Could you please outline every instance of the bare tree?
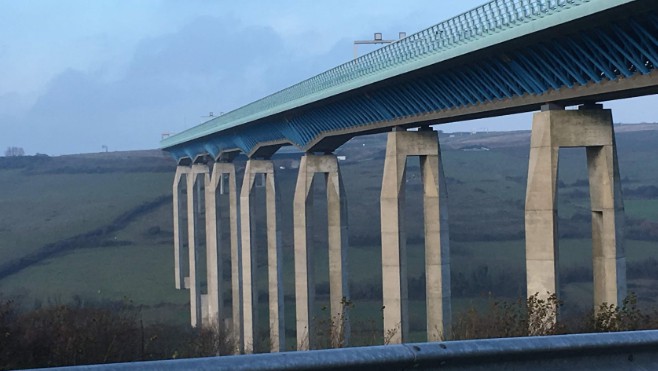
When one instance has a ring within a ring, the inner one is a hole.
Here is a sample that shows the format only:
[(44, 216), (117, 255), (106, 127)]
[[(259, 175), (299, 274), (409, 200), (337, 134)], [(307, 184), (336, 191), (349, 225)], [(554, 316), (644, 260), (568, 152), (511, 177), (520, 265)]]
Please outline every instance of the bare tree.
[(9, 157), (13, 157), (24, 156), (25, 154), (24, 149), (21, 147), (17, 147), (11, 146), (10, 148), (9, 146), (5, 152), (5, 156)]

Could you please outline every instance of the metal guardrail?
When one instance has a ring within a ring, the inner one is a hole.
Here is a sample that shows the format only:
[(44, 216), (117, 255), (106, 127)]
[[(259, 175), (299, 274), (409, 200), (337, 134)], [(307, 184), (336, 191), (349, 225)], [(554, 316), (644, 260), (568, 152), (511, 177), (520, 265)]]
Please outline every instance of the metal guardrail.
[(278, 108), (310, 95), (336, 88), (364, 77), (374, 75), (419, 59), (425, 58), (463, 43), (482, 38), (505, 29), (514, 27), (561, 11), (568, 8), (588, 3), (593, 0), (493, 0), (467, 12), (442, 22), (315, 76), (303, 81), (181, 133), (161, 141), (164, 148), (207, 134), (209, 130), (220, 131), (234, 126), (247, 118), (255, 118), (266, 117)]
[(560, 370), (576, 369), (581, 370), (658, 370), (658, 330), (629, 332), (563, 335), (555, 336), (494, 339), (411, 344), (265, 354), (147, 362), (87, 366), (75, 367), (76, 370), (285, 370), (375, 370), (379, 371), (412, 369), (419, 370), (506, 370), (521, 369)]

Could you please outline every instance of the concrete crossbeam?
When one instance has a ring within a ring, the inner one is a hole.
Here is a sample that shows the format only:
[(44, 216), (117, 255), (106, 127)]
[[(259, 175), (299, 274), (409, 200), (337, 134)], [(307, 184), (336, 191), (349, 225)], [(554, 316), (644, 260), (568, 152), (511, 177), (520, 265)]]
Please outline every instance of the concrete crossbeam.
[(285, 344), (283, 292), (281, 274), (281, 238), (278, 223), (278, 213), (276, 205), (276, 192), (273, 161), (269, 160), (257, 160), (249, 159), (246, 165), (240, 197), (241, 231), (242, 243), (241, 249), (242, 253), (243, 291), (242, 297), (243, 319), (243, 345), (245, 353), (253, 353), (256, 339), (258, 326), (257, 289), (255, 284), (256, 253), (253, 243), (252, 215), (254, 206), (251, 201), (252, 190), (255, 182), (255, 177), (259, 174), (265, 174), (267, 240), (268, 262), (268, 279), (270, 331), (270, 350), (274, 352), (285, 350)]
[(315, 291), (313, 265), (313, 246), (309, 232), (311, 225), (313, 206), (312, 182), (316, 173), (324, 173), (327, 194), (329, 271), (330, 291), (330, 307), (332, 326), (331, 341), (333, 346), (347, 346), (350, 334), (349, 317), (347, 304), (349, 300), (347, 269), (348, 234), (347, 227), (347, 202), (336, 155), (320, 155), (306, 154), (301, 158), (294, 199), (294, 237), (297, 349), (306, 351), (315, 347), (313, 313)]
[(448, 336), (451, 325), (449, 238), (447, 219), (447, 194), (440, 153), (440, 148), (437, 133), (433, 131), (408, 132), (404, 131), (392, 131), (388, 136), (381, 195), (382, 270), (383, 278), (384, 326), (385, 343), (402, 343), (408, 339), (408, 302), (406, 240), (404, 224), (402, 217), (405, 203), (406, 163), (407, 156), (420, 156), (421, 174), (423, 186), (426, 274), (427, 336), (430, 341), (439, 340)]
[(559, 260), (558, 252), (557, 201), (558, 152), (560, 147), (586, 147), (591, 201), (594, 286), (594, 301), (595, 307), (603, 303), (619, 305), (626, 295), (625, 259), (622, 238), (624, 208), (622, 199), (619, 172), (611, 111), (595, 106), (572, 110), (548, 110), (534, 114), (533, 122), (525, 209), (527, 296), (538, 294), (540, 298), (559, 292), (557, 269)]

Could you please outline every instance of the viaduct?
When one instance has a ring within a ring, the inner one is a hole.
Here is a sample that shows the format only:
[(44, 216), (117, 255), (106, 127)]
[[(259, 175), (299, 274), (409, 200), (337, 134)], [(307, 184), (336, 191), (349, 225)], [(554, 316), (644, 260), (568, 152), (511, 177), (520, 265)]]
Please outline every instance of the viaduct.
[[(449, 232), (447, 226), (447, 196), (438, 137), (431, 125), (524, 112), (534, 111), (525, 211), (527, 295), (556, 293), (558, 253), (556, 198), (558, 153), (559, 147), (586, 147), (590, 186), (595, 304), (618, 304), (626, 295), (625, 260), (623, 246), (623, 206), (611, 110), (604, 109), (599, 102), (656, 93), (658, 85), (658, 3), (654, 0), (494, 0), (266, 97), (163, 140), (160, 145), (178, 161), (173, 187), (175, 276), (176, 289), (189, 289), (192, 327), (225, 319), (219, 251), (230, 249), (232, 307), (231, 322), (242, 352), (253, 352), (257, 307), (256, 272), (252, 234), (253, 208), (266, 208), (269, 309), (269, 343), (273, 352), (285, 349), (280, 229), (277, 225), (276, 172), (270, 157), (283, 146), (295, 146), (303, 151), (294, 196), (294, 256), (297, 350), (314, 348), (313, 313), (314, 294), (313, 255), (307, 229), (311, 182), (315, 174), (324, 174), (327, 193), (330, 299), (331, 315), (342, 319), (333, 336), (349, 341), (349, 317), (343, 305), (348, 298), (348, 247), (345, 192), (335, 150), (354, 136), (388, 131), (381, 195), (381, 223), (384, 330), (392, 344), (405, 342), (408, 335), (408, 311), (406, 249), (403, 215), (406, 157), (419, 156), (423, 186), (428, 342), (449, 336), (451, 315)], [(252, 196), (255, 181), (263, 176), (266, 193), (265, 205), (255, 205)], [(240, 153), (248, 157), (243, 179), (237, 179), (233, 159)], [(228, 245), (221, 244), (218, 214), (228, 215)], [(198, 266), (200, 245), (205, 244), (207, 267)], [(207, 292), (202, 293), (200, 283), (203, 270), (207, 275)], [(218, 208), (219, 196), (229, 200)]]

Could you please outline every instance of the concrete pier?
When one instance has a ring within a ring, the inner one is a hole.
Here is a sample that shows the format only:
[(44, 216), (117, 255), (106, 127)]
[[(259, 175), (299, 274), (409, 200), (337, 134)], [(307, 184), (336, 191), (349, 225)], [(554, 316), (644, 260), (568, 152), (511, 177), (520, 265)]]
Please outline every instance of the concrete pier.
[(255, 284), (256, 251), (253, 245), (252, 222), (253, 205), (251, 201), (251, 197), (256, 175), (261, 174), (265, 175), (268, 266), (268, 273), (270, 348), (273, 352), (285, 350), (283, 291), (281, 276), (281, 253), (280, 232), (277, 221), (276, 192), (274, 173), (274, 166), (272, 160), (261, 160), (249, 159), (246, 165), (240, 197), (240, 208), (241, 220), (243, 288), (242, 300), (243, 304), (243, 327), (244, 333), (243, 344), (245, 353), (253, 353), (258, 327), (258, 314), (257, 310), (258, 294)]
[(228, 174), (229, 213), (229, 221), (231, 268), (232, 315), (232, 323), (233, 333), (239, 348), (242, 349), (243, 330), (242, 327), (242, 272), (241, 261), (240, 238), (238, 224), (239, 220), (238, 211), (237, 181), (234, 163), (216, 163), (213, 170), (218, 174)]
[(350, 328), (349, 323), (349, 315), (346, 304), (349, 300), (347, 269), (348, 234), (347, 229), (347, 203), (336, 155), (322, 155), (306, 154), (301, 158), (294, 199), (294, 230), (296, 315), (297, 350), (308, 350), (314, 348), (314, 334), (313, 313), (315, 289), (313, 264), (313, 247), (309, 233), (310, 221), (312, 213), (312, 184), (315, 174), (320, 173), (324, 174), (327, 194), (329, 274), (330, 288), (330, 309), (332, 325), (331, 341), (333, 346), (346, 346), (349, 341)]
[(187, 178), (190, 168), (187, 166), (181, 166), (177, 166), (172, 188), (173, 202), (173, 222), (174, 244), (174, 263), (175, 285), (175, 289), (185, 289), (185, 280), (187, 268), (184, 263), (185, 261), (185, 244), (183, 230), (184, 227), (181, 222), (183, 218), (183, 212), (188, 212), (182, 210), (184, 197), (182, 192), (181, 185), (183, 182), (187, 182)]
[(206, 246), (207, 298), (204, 306), (207, 306), (208, 315), (204, 317), (204, 326), (208, 326), (221, 320), (223, 312), (223, 295), (221, 255), (218, 244), (221, 240), (218, 235), (217, 220), (217, 213), (216, 190), (218, 181), (222, 180), (214, 170), (205, 174), (205, 200)]
[[(242, 274), (240, 257), (238, 227), (237, 189), (235, 167), (233, 163), (225, 162), (218, 162), (213, 165), (212, 174), (206, 175), (206, 233), (208, 273), (208, 306), (210, 323), (221, 322), (223, 318), (223, 294), (225, 290), (223, 286), (222, 257), (227, 247), (221, 246), (222, 236), (222, 226), (217, 224), (222, 211), (217, 204), (217, 191), (221, 194), (228, 194), (228, 217), (229, 223), (228, 227), (231, 268), (232, 328), (233, 335), (241, 348), (242, 342), (242, 327), (241, 290)], [(224, 176), (228, 177), (227, 187), (224, 187)]]
[(449, 239), (447, 216), (447, 192), (443, 174), (438, 135), (433, 130), (422, 130), (417, 132), (395, 131), (388, 134), (381, 195), (382, 272), (383, 281), (384, 335), (386, 343), (402, 343), (408, 339), (408, 301), (406, 239), (403, 217), (406, 178), (405, 173), (407, 156), (419, 156), (423, 189), (426, 274), (427, 329), (428, 341), (439, 340), (447, 336), (451, 325)]
[(528, 297), (538, 293), (540, 297), (559, 292), (558, 277), (557, 189), (558, 153), (560, 147), (586, 147), (591, 201), (594, 286), (594, 306), (604, 303), (619, 305), (626, 296), (626, 268), (622, 237), (624, 212), (611, 110), (602, 109), (600, 105), (583, 106), (578, 110), (564, 110), (558, 107), (545, 106), (540, 113), (535, 113), (533, 121), (525, 212), (527, 291)]
[(201, 195), (201, 186), (209, 171), (207, 166), (203, 164), (193, 164), (187, 178), (187, 197), (188, 231), (189, 277), (190, 301), (190, 318), (192, 327), (197, 327), (201, 325), (204, 312), (203, 306), (201, 303), (200, 281), (197, 269), (199, 255), (197, 249), (201, 241), (201, 236), (197, 231), (201, 218), (202, 205), (199, 199)]

